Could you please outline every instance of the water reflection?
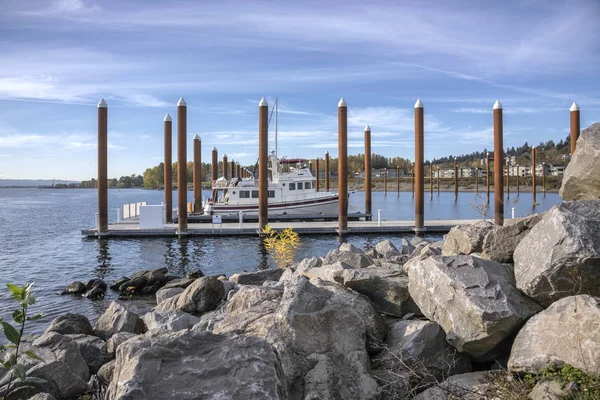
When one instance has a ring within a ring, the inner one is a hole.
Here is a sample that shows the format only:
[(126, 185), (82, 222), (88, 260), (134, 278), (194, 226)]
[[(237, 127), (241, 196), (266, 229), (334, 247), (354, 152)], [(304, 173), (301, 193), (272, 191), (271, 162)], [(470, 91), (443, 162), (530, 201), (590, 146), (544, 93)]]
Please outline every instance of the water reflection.
[(259, 238), (261, 239), (257, 240), (258, 245), (259, 257), (259, 263), (257, 267), (257, 270), (263, 270), (268, 269), (268, 263), (269, 259), (268, 255), (268, 251), (266, 247), (264, 238)]
[(98, 249), (97, 262), (98, 264), (95, 270), (97, 278), (104, 279), (113, 269), (111, 262), (112, 258), (109, 251), (109, 239), (98, 239), (97, 242), (97, 251)]

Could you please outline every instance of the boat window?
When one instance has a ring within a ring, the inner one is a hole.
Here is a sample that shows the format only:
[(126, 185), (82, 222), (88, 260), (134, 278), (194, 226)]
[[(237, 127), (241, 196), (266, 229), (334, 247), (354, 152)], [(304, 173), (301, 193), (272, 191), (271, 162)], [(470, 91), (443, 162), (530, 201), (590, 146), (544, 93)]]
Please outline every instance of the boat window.
[(274, 198), (275, 196), (275, 191), (273, 190), (269, 190), (268, 193), (268, 198)]
[(304, 189), (303, 188), (303, 184), (302, 182), (298, 182), (298, 190)]
[(240, 191), (239, 196), (241, 198), (250, 198), (250, 192), (248, 191)]
[(253, 190), (252, 193), (252, 198), (259, 198), (259, 194), (258, 190)]
[(296, 184), (294, 183), (290, 183), (289, 186), (289, 190), (296, 190)]

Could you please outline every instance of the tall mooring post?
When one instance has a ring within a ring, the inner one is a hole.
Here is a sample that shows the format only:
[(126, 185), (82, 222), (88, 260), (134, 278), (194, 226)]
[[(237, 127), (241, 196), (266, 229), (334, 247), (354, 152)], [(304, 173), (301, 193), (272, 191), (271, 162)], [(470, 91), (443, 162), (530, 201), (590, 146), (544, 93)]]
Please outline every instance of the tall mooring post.
[(108, 127), (108, 109), (107, 104), (103, 98), (97, 105), (98, 111), (98, 190), (98, 221), (97, 232), (101, 234), (108, 232), (108, 193), (107, 170), (107, 157), (108, 141), (107, 137)]
[(237, 176), (240, 180), (243, 176), (241, 174), (241, 167), (239, 163), (240, 162), (236, 162), (236, 178)]
[(347, 184), (348, 171), (347, 160), (347, 104), (342, 96), (338, 104), (338, 192), (339, 196), (338, 211), (338, 232), (341, 237), (347, 230), (348, 193)]
[(437, 171), (437, 179), (436, 177), (437, 183), (437, 193), (439, 197), (440, 189), (440, 170), (438, 166)]
[(542, 164), (542, 176), (543, 192), (544, 197), (546, 194), (546, 164), (544, 161)]
[(229, 167), (227, 154), (225, 154), (223, 155), (222, 164), (223, 176), (225, 179), (229, 179), (228, 173), (228, 169)]
[(520, 193), (520, 168), (518, 164), (516, 166), (516, 179), (517, 195), (521, 194)]
[(173, 207), (172, 198), (172, 119), (168, 112), (164, 119), (164, 198), (166, 218), (166, 223), (173, 223), (172, 212)]
[(264, 96), (259, 103), (259, 118), (258, 123), (259, 145), (259, 163), (258, 167), (259, 193), (259, 229), (262, 231), (268, 223), (268, 104)]
[(536, 197), (537, 190), (536, 185), (536, 154), (535, 147), (532, 146), (531, 160), (531, 164), (532, 186), (532, 200), (534, 208), (537, 202)]
[(178, 143), (178, 234), (186, 233), (188, 228), (187, 216), (187, 104), (182, 96), (177, 104)]
[(371, 159), (372, 155), (371, 150), (371, 130), (369, 125), (366, 125), (364, 129), (364, 149), (365, 153), (364, 162), (364, 172), (365, 176), (364, 179), (365, 201), (365, 214), (372, 215), (372, 194), (371, 171)]
[(202, 178), (201, 173), (202, 169), (201, 162), (201, 141), (199, 135), (196, 134), (193, 139), (193, 155), (194, 159), (193, 168), (193, 185), (194, 207), (194, 211), (198, 213), (201, 209), (202, 199)]
[(479, 184), (479, 167), (477, 167), (475, 168), (475, 172), (476, 190), (476, 194), (480, 193), (479, 192), (478, 188)]
[(326, 151), (325, 154), (325, 188), (326, 192), (329, 192), (330, 188), (330, 170), (329, 165), (330, 159), (328, 151)]
[(424, 106), (419, 98), (414, 105), (415, 140), (415, 146), (414, 181), (416, 183), (415, 206), (415, 226), (414, 228), (416, 233), (422, 232), (425, 230), (424, 223)]
[(576, 102), (574, 102), (570, 108), (570, 145), (571, 157), (574, 153), (576, 148), (576, 142), (579, 136), (580, 132), (580, 109)]
[(213, 147), (212, 150), (211, 172), (211, 179), (214, 183), (218, 178), (218, 151), (216, 147)]
[(459, 200), (458, 199), (458, 174), (457, 159), (455, 156), (454, 161), (454, 185), (455, 201)]
[(504, 195), (502, 174), (503, 166), (503, 117), (502, 106), (500, 102), (496, 101), (493, 107), (494, 146), (494, 196), (495, 200), (494, 207), (495, 224), (502, 226), (504, 222)]
[(320, 171), (319, 164), (319, 160), (318, 156), (315, 160), (315, 164), (316, 172), (315, 176), (316, 180), (315, 182), (316, 184), (316, 192), (319, 192), (319, 175)]
[(487, 152), (486, 155), (486, 182), (487, 200), (488, 205), (490, 202), (490, 161), (489, 152)]
[(232, 159), (230, 163), (230, 175), (232, 180), (235, 176), (236, 178), (235, 173), (236, 169), (235, 168), (235, 161)]
[(384, 176), (384, 196), (387, 196), (387, 168), (384, 168), (384, 172), (383, 170)]

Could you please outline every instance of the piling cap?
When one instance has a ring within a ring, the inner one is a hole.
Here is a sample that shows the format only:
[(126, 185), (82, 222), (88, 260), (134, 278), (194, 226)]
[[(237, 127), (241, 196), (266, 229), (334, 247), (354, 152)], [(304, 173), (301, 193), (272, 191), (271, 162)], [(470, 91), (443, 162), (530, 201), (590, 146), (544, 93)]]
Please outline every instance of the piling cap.
[(573, 102), (572, 106), (570, 107), (570, 111), (579, 111), (580, 109), (576, 102)]
[(169, 113), (167, 113), (164, 119), (165, 122), (171, 122), (172, 120), (172, 119)]
[(264, 97), (263, 96), (259, 103), (259, 107), (264, 107), (262, 106), (268, 107), (268, 103)]
[(223, 157), (226, 158), (227, 158), (227, 154), (224, 154)]
[(414, 108), (422, 108), (424, 107), (422, 102), (421, 102), (420, 98), (418, 98), (414, 106)]
[(192, 139), (195, 140), (200, 140), (200, 138), (198, 134), (195, 134), (194, 138)]
[(341, 107), (347, 107), (347, 104), (344, 98), (342, 97), (339, 102), (338, 104), (338, 108)]
[(502, 105), (501, 104), (497, 99), (493, 106), (494, 111), (496, 109), (502, 109)]
[(364, 129), (364, 131), (369, 131), (370, 133), (371, 130), (369, 125), (366, 125)]
[(107, 104), (104, 99), (103, 97), (99, 103), (98, 103), (97, 107), (100, 108), (107, 108)]
[(217, 151), (217, 148), (214, 146), (213, 145), (212, 151), (215, 152)]
[(324, 153), (327, 155), (329, 155), (329, 152), (327, 151)]
[(178, 108), (180, 106), (187, 106), (187, 104), (183, 97), (181, 97), (178, 102), (177, 104)]

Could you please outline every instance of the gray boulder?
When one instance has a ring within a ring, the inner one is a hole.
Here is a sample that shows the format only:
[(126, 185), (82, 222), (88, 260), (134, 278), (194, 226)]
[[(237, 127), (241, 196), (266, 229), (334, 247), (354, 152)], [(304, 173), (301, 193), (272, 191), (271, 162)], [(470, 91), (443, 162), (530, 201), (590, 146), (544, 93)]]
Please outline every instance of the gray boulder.
[(80, 334), (73, 334), (69, 335), (66, 335), (75, 341), (83, 358), (88, 366), (91, 375), (95, 374), (102, 365), (109, 361), (112, 357), (107, 351), (106, 344), (103, 340), (95, 336), (92, 336)]
[(113, 373), (114, 371), (115, 361), (114, 359), (110, 361), (101, 366), (97, 373), (97, 375), (99, 379), (104, 385), (108, 386), (110, 383), (112, 379)]
[[(321, 259), (317, 257), (310, 258), (306, 258), (299, 262), (296, 266), (295, 271), (297, 274), (304, 275), (304, 273), (308, 272), (312, 269), (321, 267), (323, 263)], [(289, 275), (288, 271), (292, 270), (288, 268), (280, 278), (279, 281), (286, 275)]]
[(155, 311), (181, 311), (194, 314), (201, 314), (215, 309), (222, 300), (225, 294), (223, 282), (214, 277), (202, 277), (197, 279), (180, 294), (167, 299), (156, 306)]
[(528, 396), (528, 400), (557, 400), (568, 399), (569, 393), (562, 389), (562, 385), (558, 382), (553, 380), (546, 381), (542, 381), (538, 382)]
[(112, 335), (106, 342), (106, 349), (109, 354), (114, 355), (118, 346), (127, 340), (128, 340), (137, 335), (135, 333), (125, 332), (119, 332)]
[(79, 294), (83, 294), (86, 290), (86, 285), (82, 282), (78, 281), (74, 281), (74, 282), (67, 286), (61, 293), (61, 295), (70, 294), (75, 294), (75, 295)]
[(519, 332), (514, 342), (508, 364), (509, 370), (536, 373), (550, 365), (559, 366), (566, 363), (589, 373), (597, 373), (600, 369), (600, 306), (600, 298), (584, 295), (580, 295), (564, 298), (553, 303), (550, 307), (531, 318)]
[(283, 291), (275, 288), (259, 286), (244, 285), (236, 292), (228, 302), (226, 308), (226, 312), (231, 315), (238, 314), (248, 309), (259, 305), (266, 301), (278, 304), (282, 298)]
[(150, 331), (160, 330), (167, 331), (178, 331), (192, 328), (195, 324), (199, 322), (199, 318), (185, 312), (174, 310), (176, 311), (155, 311), (144, 314), (142, 318), (149, 332)]
[[(39, 384), (31, 384), (13, 380), (13, 388), (19, 389), (19, 398), (27, 398), (38, 393), (48, 393), (57, 398), (68, 398), (79, 395), (85, 392), (87, 388), (87, 382), (90, 376), (88, 366), (83, 358), (75, 341), (69, 337), (55, 332), (49, 332), (44, 334), (31, 343), (26, 342), (22, 343), (21, 351), (33, 351), (43, 362), (23, 355), (19, 357), (18, 363), (24, 365), (27, 376), (42, 379), (47, 382)], [(3, 393), (9, 377), (3, 368), (0, 372), (0, 393)]]
[(340, 261), (336, 262), (331, 264), (325, 264), (317, 268), (312, 268), (298, 273), (298, 275), (308, 278), (308, 279), (317, 278), (332, 282), (338, 282), (342, 283), (344, 279), (340, 276), (344, 270), (353, 270), (357, 268)]
[(500, 226), (492, 230), (485, 236), (482, 249), (482, 257), (491, 260), (504, 263), (513, 263), (513, 254), (518, 244), (542, 218), (543, 214), (536, 214), (525, 218), (515, 219), (509, 219), (505, 220), (504, 226)]
[(467, 255), (473, 253), (482, 251), (483, 242), (486, 235), (497, 227), (489, 221), (477, 221), (476, 223), (472, 224), (454, 226), (446, 236), (442, 250), (442, 255), (446, 256), (457, 255)]
[(56, 400), (56, 398), (52, 395), (48, 393), (39, 393), (29, 398), (28, 400)]
[(408, 255), (412, 254), (416, 247), (410, 241), (405, 238), (402, 238), (402, 254), (407, 255)]
[(564, 172), (561, 188), (559, 193), (563, 200), (567, 201), (574, 200), (589, 200), (600, 199), (600, 175), (596, 172), (600, 170), (600, 123), (596, 123), (583, 130), (577, 141), (576, 149)]
[(495, 398), (488, 395), (488, 391), (495, 377), (501, 373), (500, 371), (478, 371), (452, 376), (440, 384), (426, 390), (415, 397), (414, 400), (481, 400)]
[(375, 246), (375, 250), (377, 254), (381, 255), (382, 257), (387, 258), (391, 256), (396, 256), (401, 254), (401, 253), (390, 240), (385, 240), (380, 242)]
[(94, 326), (94, 333), (101, 338), (105, 340), (109, 338), (114, 334), (119, 332), (142, 333), (146, 331), (144, 324), (137, 314), (129, 311), (119, 303), (113, 301), (97, 321)]
[(434, 322), (417, 320), (405, 320), (394, 323), (389, 327), (383, 350), (376, 358), (376, 368), (395, 369), (400, 360), (414, 370), (427, 369), (425, 375), (434, 381), (440, 381), (452, 375), (471, 372), (471, 363), (467, 355), (457, 352), (446, 340), (446, 335), (442, 328)]
[(588, 294), (600, 297), (600, 200), (584, 200), (559, 203), (551, 208), (521, 241), (514, 252), (515, 278), (519, 289), (545, 306), (549, 306), (554, 301), (575, 294)]
[(266, 281), (278, 281), (285, 270), (279, 268), (273, 269), (267, 269), (259, 271), (253, 272), (245, 272), (237, 274), (232, 275), (229, 280), (237, 284), (244, 285), (262, 285)]
[(172, 280), (171, 280), (166, 283), (162, 288), (163, 289), (178, 288), (185, 289), (195, 281), (195, 279), (187, 278), (180, 278)]
[(446, 333), (448, 342), (460, 351), (475, 357), (482, 357), (517, 329), (532, 315), (540, 311), (541, 307), (518, 291), (515, 285), (512, 268), (506, 264), (502, 264), (470, 256), (432, 256), (412, 259), (407, 264), (409, 280), (409, 293), (424, 315), (441, 326)]
[(365, 255), (363, 251), (353, 246), (353, 245), (344, 243), (337, 249), (332, 250), (324, 257), (323, 264), (333, 264), (339, 262), (341, 262), (353, 268), (365, 268), (373, 263), (371, 259)]
[(181, 293), (184, 291), (184, 288), (178, 287), (165, 288), (164, 287), (160, 289), (159, 289), (156, 294), (156, 300), (157, 304), (159, 304), (165, 300)]
[(93, 329), (87, 317), (83, 315), (69, 313), (54, 318), (45, 332), (55, 332), (63, 334), (76, 334), (93, 335)]
[(288, 399), (279, 360), (271, 347), (264, 339), (248, 336), (225, 336), (191, 330), (171, 333), (164, 332), (142, 335), (128, 341), (120, 346), (117, 352), (113, 376), (108, 392), (108, 399), (142, 399), (146, 400), (215, 398), (232, 399)]

